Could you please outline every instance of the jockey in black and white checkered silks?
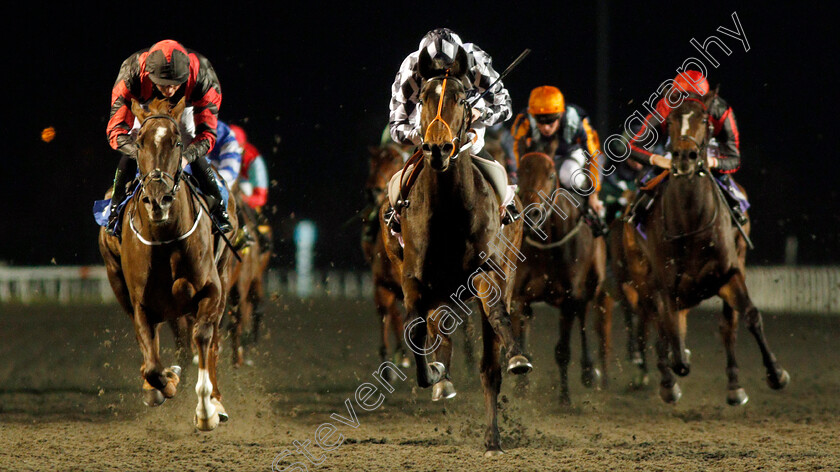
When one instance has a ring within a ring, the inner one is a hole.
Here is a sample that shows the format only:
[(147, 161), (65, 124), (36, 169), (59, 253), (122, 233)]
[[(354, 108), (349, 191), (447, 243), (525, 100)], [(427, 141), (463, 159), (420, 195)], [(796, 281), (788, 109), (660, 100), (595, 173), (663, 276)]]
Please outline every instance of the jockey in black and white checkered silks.
[(512, 115), (511, 97), (501, 80), (493, 85), (499, 74), (493, 67), (490, 55), (473, 43), (464, 43), (458, 35), (448, 28), (438, 28), (427, 33), (420, 42), (418, 50), (411, 53), (403, 60), (392, 87), (389, 126), (391, 137), (399, 144), (419, 146), (422, 142), (422, 133), (420, 129), (420, 108), (419, 97), (424, 81), (418, 70), (419, 54), (425, 50), (436, 63), (453, 64), (461, 50), (465, 53), (468, 63), (464, 84), (467, 89), (468, 100), (487, 92), (482, 98), (472, 105), (471, 128), (476, 140), (470, 149), (473, 160), (500, 196), (504, 198), (509, 179), (505, 178), (507, 171), (483, 150), (485, 128), (510, 119)]

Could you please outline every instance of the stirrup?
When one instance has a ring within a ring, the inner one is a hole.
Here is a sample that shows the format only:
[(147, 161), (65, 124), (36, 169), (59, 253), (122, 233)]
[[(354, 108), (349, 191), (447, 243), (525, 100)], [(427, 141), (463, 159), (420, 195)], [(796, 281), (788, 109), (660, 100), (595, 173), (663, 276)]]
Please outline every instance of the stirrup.
[(106, 233), (112, 236), (116, 236), (117, 231), (118, 209), (118, 205), (111, 204), (109, 211), (109, 218), (106, 227)]
[(743, 226), (748, 223), (748, 219), (746, 215), (742, 212), (739, 206), (731, 207), (733, 216), (739, 225)]
[(218, 228), (222, 233), (227, 233), (232, 230), (232, 226), (229, 220), (229, 216), (225, 209), (220, 205), (219, 205), (212, 211), (211, 216), (214, 221), (215, 221)]
[(390, 205), (386, 210), (383, 216), (387, 226), (395, 233), (401, 233), (401, 226), (398, 220), (397, 213), (395, 209)]
[(515, 202), (512, 202), (505, 207), (505, 212), (501, 220), (501, 225), (507, 225), (512, 223), (521, 217), (520, 211), (516, 208)]

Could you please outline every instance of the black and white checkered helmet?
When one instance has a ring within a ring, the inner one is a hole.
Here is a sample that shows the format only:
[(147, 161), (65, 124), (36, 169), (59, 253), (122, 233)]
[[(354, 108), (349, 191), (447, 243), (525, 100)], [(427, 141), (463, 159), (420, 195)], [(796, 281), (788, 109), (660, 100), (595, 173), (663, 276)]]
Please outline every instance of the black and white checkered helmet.
[(463, 50), (463, 43), (460, 37), (451, 30), (447, 28), (438, 28), (427, 33), (420, 42), (420, 51), (426, 50), (430, 57), (437, 62), (439, 61), (448, 64), (454, 62), (458, 54), (459, 50)]

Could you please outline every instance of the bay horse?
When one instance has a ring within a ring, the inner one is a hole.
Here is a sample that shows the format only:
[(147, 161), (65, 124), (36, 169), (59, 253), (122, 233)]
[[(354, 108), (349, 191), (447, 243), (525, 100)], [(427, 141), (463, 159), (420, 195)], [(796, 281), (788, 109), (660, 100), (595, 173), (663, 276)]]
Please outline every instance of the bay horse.
[[(403, 316), (400, 306), (403, 296), (399, 275), (396, 267), (387, 256), (381, 230), (374, 233), (372, 242), (363, 235), (361, 245), (365, 258), (371, 269), (374, 287), (374, 302), (379, 320), (380, 334), (380, 343), (379, 353), (380, 361), (384, 362), (393, 356), (394, 363), (406, 369), (410, 366), (407, 351), (402, 341), (403, 326)], [(396, 144), (391, 143), (378, 147), (369, 147), (370, 157), (369, 173), (365, 185), (365, 191), (371, 193), (377, 203), (377, 209), (387, 202), (387, 185), (393, 175), (402, 169), (404, 161), (404, 150)], [(366, 229), (370, 222), (363, 220), (363, 225)], [(389, 369), (385, 372), (395, 377), (394, 372)], [(377, 230), (379, 228), (377, 210), (376, 215)], [(364, 220), (372, 215), (363, 215)], [(390, 381), (396, 380), (391, 376)]]
[[(575, 320), (579, 321), (581, 338), (582, 368), (581, 378), (584, 386), (606, 388), (608, 359), (611, 347), (611, 325), (612, 301), (605, 289), (606, 267), (606, 245), (603, 237), (593, 237), (592, 230), (584, 221), (578, 198), (559, 185), (553, 159), (545, 153), (532, 152), (524, 155), (519, 162), (519, 197), (525, 207), (523, 214), (526, 226), (525, 237), (520, 249), (526, 258), (517, 268), (513, 292), (514, 309), (513, 314), (514, 326), (523, 347), (527, 351), (527, 336), (532, 316), (531, 304), (542, 301), (560, 310), (560, 334), (555, 350), (555, 358), (560, 371), (560, 403), (569, 405), (568, 366), (570, 359), (570, 338)], [(588, 348), (586, 319), (589, 309), (597, 316), (595, 326), (600, 338), (599, 349), (600, 371), (594, 364)]]
[[(739, 371), (734, 352), (739, 317), (743, 317), (761, 352), (768, 384), (773, 389), (783, 389), (789, 382), (790, 376), (780, 365), (769, 348), (764, 334), (762, 316), (750, 298), (745, 281), (746, 240), (739, 232), (728, 210), (725, 199), (706, 164), (706, 154), (711, 136), (708, 108), (717, 93), (716, 89), (701, 97), (688, 97), (669, 114), (667, 124), (673, 158), (667, 179), (659, 183), (645, 225), (646, 239), (632, 225), (624, 224), (620, 239), (630, 280), (627, 289), (640, 313), (642, 328), (648, 318), (656, 323), (659, 335), (656, 345), (658, 369), (661, 373), (660, 397), (671, 404), (679, 400), (681, 392), (674, 375), (685, 376), (690, 372), (689, 353), (685, 346), (687, 314), (690, 308), (715, 294), (724, 301), (720, 331), (726, 352), (728, 384), (727, 404), (742, 405), (749, 399), (738, 379)], [(747, 223), (743, 228), (747, 236), (751, 225)]]
[[(162, 322), (188, 316), (193, 320), (192, 339), (198, 348), (199, 367), (196, 391), (198, 398), (194, 421), (199, 430), (210, 431), (229, 418), (222, 404), (217, 379), (219, 327), (230, 285), (233, 253), (214, 243), (209, 214), (180, 182), (183, 177), (182, 144), (179, 125), (185, 104), (183, 99), (171, 109), (168, 101), (155, 99), (145, 111), (137, 101), (132, 102), (132, 111), (141, 124), (136, 140), (139, 150), (137, 159), (140, 176), (138, 188), (126, 205), (122, 226), (122, 240), (107, 234), (103, 227), (99, 232), (99, 248), (104, 260), (109, 281), (118, 301), (132, 319), (143, 358), (141, 370), (145, 404), (156, 407), (176, 394), (180, 370), (177, 366), (164, 368), (159, 355), (159, 329)], [(230, 198), (228, 211), (235, 216), (235, 203)]]
[(418, 71), (425, 81), (420, 90), (421, 112), (422, 158), (416, 180), (400, 207), (403, 248), (384, 222), (385, 204), (380, 211), (382, 234), (389, 257), (398, 268), (407, 312), (406, 341), (415, 356), (417, 383), (420, 388), (434, 386), (447, 399), (455, 394), (449, 374), (452, 347), (450, 337), (462, 320), (447, 302), (454, 304), (467, 314), (471, 312), (465, 302), (476, 297), (480, 299), (479, 309), (482, 313), (483, 353), (480, 366), (487, 424), (484, 443), (487, 456), (502, 454), (497, 420), (497, 401), (502, 382), (501, 347), (506, 350), (506, 371), (516, 374), (528, 373), (532, 368), (513, 334), (509, 313), (514, 269), (522, 234), (522, 219), (501, 227), (500, 199), (473, 162), (466, 146), (471, 113), (466, 97), (465, 77), (468, 59), (462, 50), (449, 69), (434, 61), (424, 50), (419, 56)]

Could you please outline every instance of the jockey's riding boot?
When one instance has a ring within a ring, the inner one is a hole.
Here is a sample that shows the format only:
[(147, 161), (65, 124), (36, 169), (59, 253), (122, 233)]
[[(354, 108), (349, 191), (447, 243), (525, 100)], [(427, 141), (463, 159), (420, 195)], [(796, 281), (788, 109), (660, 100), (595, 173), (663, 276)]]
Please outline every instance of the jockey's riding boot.
[(646, 211), (652, 202), (652, 198), (651, 194), (647, 192), (639, 191), (636, 196), (628, 213), (625, 218), (626, 223), (637, 223), (643, 220), (645, 215)]
[(519, 211), (516, 207), (515, 202), (511, 201), (505, 208), (505, 212), (501, 220), (501, 225), (507, 225), (518, 219), (521, 215)]
[(743, 226), (748, 223), (748, 218), (742, 210), (739, 204), (731, 205), (731, 207), (733, 216), (740, 226)]
[(207, 200), (211, 218), (215, 221), (220, 231), (226, 233), (232, 230), (232, 226), (229, 220), (229, 216), (226, 210), (218, 185), (214, 170), (204, 157), (200, 157), (191, 162), (191, 167), (196, 170), (192, 173), (197, 180), (199, 188), (205, 196)]
[(128, 176), (136, 172), (136, 162), (128, 156), (123, 155), (121, 159), (115, 174), (111, 199), (109, 219), (107, 224), (106, 231), (109, 235), (116, 235), (117, 231), (116, 225), (119, 214), (118, 209), (120, 203), (126, 198), (126, 186)]
[(385, 212), (383, 216), (386, 223), (389, 228), (395, 233), (401, 233), (401, 226), (399, 222), (398, 214), (395, 209), (390, 205)]

